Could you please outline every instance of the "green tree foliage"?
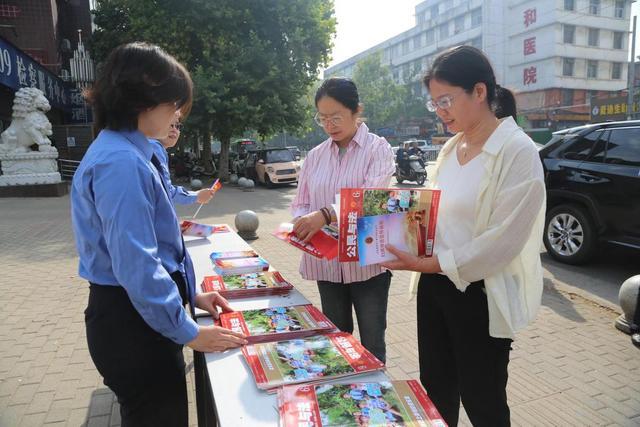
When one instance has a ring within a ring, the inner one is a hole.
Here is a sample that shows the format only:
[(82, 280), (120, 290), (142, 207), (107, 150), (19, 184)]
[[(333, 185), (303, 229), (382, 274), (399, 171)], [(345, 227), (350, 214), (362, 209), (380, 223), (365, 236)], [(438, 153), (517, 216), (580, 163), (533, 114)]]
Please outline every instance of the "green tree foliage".
[(253, 129), (263, 138), (283, 129), (295, 130), (305, 126), (309, 111), (307, 96), (309, 87), (316, 81), (319, 68), (326, 65), (335, 28), (333, 1), (315, 0), (285, 0), (273, 1), (249, 0), (99, 0), (95, 16), (96, 25), (100, 27), (94, 34), (91, 41), (92, 51), (98, 60), (104, 59), (109, 51), (121, 43), (142, 40), (160, 45), (184, 63), (192, 74), (195, 85), (195, 100), (185, 136), (200, 140), (204, 148), (205, 157), (210, 157), (210, 140), (214, 138), (221, 140), (220, 177), (227, 178), (228, 153), (231, 138)]
[(364, 104), (364, 114), (371, 129), (392, 125), (397, 121), (401, 113), (407, 89), (404, 85), (398, 84), (394, 80), (389, 66), (381, 65), (381, 53), (377, 53), (369, 56), (357, 63), (352, 77), (358, 88), (361, 102)]

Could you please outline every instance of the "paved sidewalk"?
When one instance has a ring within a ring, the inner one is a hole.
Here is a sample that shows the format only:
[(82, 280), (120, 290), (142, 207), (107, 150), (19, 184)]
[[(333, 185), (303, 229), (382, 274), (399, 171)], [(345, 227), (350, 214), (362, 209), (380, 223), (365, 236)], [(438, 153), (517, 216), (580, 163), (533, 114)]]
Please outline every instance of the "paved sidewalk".
[[(116, 426), (120, 424), (117, 405), (111, 392), (104, 386), (89, 357), (84, 332), (83, 313), (88, 292), (87, 284), (77, 274), (77, 259), (69, 221), (69, 198), (55, 199), (0, 199), (0, 263), (4, 268), (0, 293), (0, 426)], [(613, 323), (618, 314), (611, 305), (597, 303), (586, 298), (547, 273), (542, 308), (536, 322), (519, 335), (513, 346), (510, 368), (509, 391), (513, 424), (525, 426), (553, 426), (640, 425), (640, 352), (631, 346), (628, 337), (613, 328)], [(202, 209), (198, 218), (204, 222), (233, 224), (234, 215), (241, 209), (252, 209), (260, 215), (259, 239), (251, 243), (314, 303), (319, 305), (319, 296), (314, 284), (301, 279), (297, 271), (299, 252), (270, 236), (270, 232), (281, 222), (289, 219), (287, 209), (296, 187), (271, 190), (261, 189), (248, 194), (228, 185), (217, 194), (214, 202)], [(388, 374), (397, 379), (418, 377), (415, 303), (406, 300), (408, 273), (398, 273), (393, 277), (388, 318)], [(190, 425), (196, 425), (194, 395), (190, 392)], [(195, 209), (183, 206), (179, 210), (183, 216), (191, 215)], [(470, 425), (464, 416), (461, 424)]]

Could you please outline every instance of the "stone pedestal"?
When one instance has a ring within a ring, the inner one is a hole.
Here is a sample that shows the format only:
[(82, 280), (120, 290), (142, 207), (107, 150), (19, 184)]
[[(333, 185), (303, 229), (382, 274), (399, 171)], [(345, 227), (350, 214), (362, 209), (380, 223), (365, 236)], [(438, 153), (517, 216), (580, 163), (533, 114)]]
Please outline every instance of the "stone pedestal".
[(638, 301), (638, 295), (640, 291), (640, 274), (629, 278), (624, 282), (619, 291), (619, 302), (624, 314), (618, 317), (615, 323), (616, 328), (628, 334), (632, 333), (631, 326), (637, 305)]
[(238, 234), (245, 240), (254, 240), (258, 238), (256, 232), (259, 226), (259, 221), (258, 217), (256, 213), (250, 210), (243, 210), (236, 215), (235, 220), (235, 224)]
[(62, 182), (61, 177), (58, 171), (56, 160), (59, 154), (54, 149), (53, 151), (17, 153), (0, 153), (0, 168), (2, 172), (0, 176), (0, 187), (7, 186), (33, 185), (44, 184), (56, 184)]

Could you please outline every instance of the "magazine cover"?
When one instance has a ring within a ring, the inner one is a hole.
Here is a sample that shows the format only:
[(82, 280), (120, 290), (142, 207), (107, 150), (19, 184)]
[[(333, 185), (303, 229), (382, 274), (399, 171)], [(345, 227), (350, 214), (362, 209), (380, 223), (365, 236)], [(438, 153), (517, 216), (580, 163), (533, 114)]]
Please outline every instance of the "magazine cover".
[(184, 236), (207, 237), (213, 234), (230, 232), (231, 231), (228, 226), (224, 225), (209, 225), (201, 224), (186, 220), (184, 220), (180, 225), (181, 231)]
[(338, 229), (333, 226), (325, 226), (312, 237), (309, 242), (305, 243), (297, 237), (293, 231), (293, 224), (289, 223), (282, 223), (273, 234), (278, 239), (285, 241), (293, 246), (318, 258), (324, 258), (330, 260), (338, 256)]
[(287, 384), (328, 381), (337, 378), (384, 369), (384, 364), (362, 346), (354, 337), (347, 333), (338, 332), (304, 338), (260, 344), (249, 345), (242, 348), (243, 354), (254, 376), (258, 388), (273, 392), (277, 387)]
[(238, 251), (216, 252), (211, 252), (210, 257), (213, 261), (221, 259), (235, 259), (242, 258), (259, 257), (258, 253), (252, 250), (248, 250), (244, 251)]
[(384, 215), (364, 216), (357, 219), (357, 248), (359, 256), (359, 265), (364, 266), (396, 259), (394, 255), (386, 250), (386, 245), (391, 244), (401, 250), (412, 253), (418, 256), (425, 256), (426, 226), (423, 221), (425, 217), (425, 211), (413, 211)]
[(300, 338), (324, 332), (330, 332), (337, 329), (321, 311), (310, 305), (303, 305), (231, 312), (221, 314), (219, 320), (220, 326), (242, 333), (247, 336), (248, 343), (254, 343), (288, 339)]
[(285, 427), (298, 427), (302, 424), (320, 427), (339, 426), (352, 427), (369, 426), (431, 426), (444, 427), (446, 424), (419, 382), (414, 380), (372, 383), (331, 384), (315, 385), (296, 385), (286, 386), (278, 390), (278, 403), (280, 415), (280, 426)]
[[(365, 258), (370, 260), (379, 257), (386, 258), (387, 254), (382, 249), (387, 242), (382, 244), (381, 240), (393, 235), (396, 243), (399, 237), (406, 239), (411, 233), (412, 237), (401, 246), (408, 248), (414, 248), (418, 256), (431, 256), (433, 252), (440, 190), (414, 189), (379, 189), (347, 188), (340, 191), (340, 204), (339, 261), (344, 262), (354, 262), (360, 260), (360, 250), (368, 251)], [(363, 218), (394, 215), (398, 218), (386, 220), (386, 225), (401, 226), (396, 229), (390, 229), (383, 233), (379, 232), (385, 225), (385, 220), (358, 221)], [(370, 240), (359, 239), (360, 227), (366, 227), (370, 233), (374, 229), (376, 234), (369, 234)], [(400, 216), (404, 216), (404, 222), (399, 221)], [(425, 243), (417, 243), (418, 238)]]
[(242, 252), (233, 252), (229, 253), (213, 252), (210, 256), (214, 268), (217, 273), (224, 276), (253, 273), (269, 270), (269, 264), (266, 260), (259, 256), (253, 251), (244, 251)]
[(246, 298), (260, 295), (279, 294), (288, 292), (294, 288), (289, 282), (285, 280), (279, 272), (275, 271), (263, 272), (224, 276), (216, 275), (204, 277), (201, 287), (202, 291), (207, 292), (218, 291), (224, 298)]

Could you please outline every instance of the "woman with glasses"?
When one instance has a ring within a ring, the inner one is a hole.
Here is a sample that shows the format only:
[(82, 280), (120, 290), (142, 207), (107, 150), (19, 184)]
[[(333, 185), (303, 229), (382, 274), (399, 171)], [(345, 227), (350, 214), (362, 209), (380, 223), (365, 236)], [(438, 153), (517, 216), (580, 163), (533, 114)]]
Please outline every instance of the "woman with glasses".
[(168, 191), (174, 204), (191, 204), (195, 203), (206, 204), (211, 200), (216, 191), (209, 188), (200, 190), (197, 192), (187, 190), (181, 186), (174, 186), (171, 181), (169, 167), (167, 150), (175, 146), (178, 141), (182, 127), (182, 123), (180, 123), (180, 119), (177, 115), (172, 122), (167, 137), (159, 140), (155, 139), (150, 139), (155, 155), (159, 158), (161, 166), (161, 171), (166, 182)]
[(412, 284), (417, 286), (418, 345), (421, 381), (449, 426), (457, 426), (460, 400), (474, 426), (510, 426), (510, 413), (506, 395), (509, 355), (514, 334), (534, 320), (541, 301), (542, 275), (540, 256), (545, 210), (545, 189), (542, 166), (534, 143), (515, 122), (516, 106), (513, 93), (497, 85), (493, 70), (486, 56), (479, 49), (461, 45), (439, 55), (424, 79), (432, 100), (427, 104), (455, 135), (443, 147), (436, 162), (431, 184), (441, 190), (441, 195), (433, 258), (422, 258), (388, 247), (399, 259), (385, 264), (387, 268), (409, 270), (422, 273)]
[(188, 112), (192, 102), (192, 81), (186, 69), (171, 56), (156, 46), (144, 43), (129, 43), (114, 49), (103, 65), (101, 73), (88, 94), (94, 112), (95, 126), (99, 133), (87, 151), (73, 178), (71, 194), (72, 221), (79, 258), (79, 274), (89, 282), (89, 296), (85, 316), (87, 342), (90, 355), (104, 382), (116, 394), (120, 407), (122, 426), (169, 426), (182, 427), (188, 425), (188, 407), (183, 344), (202, 352), (221, 351), (246, 344), (245, 336), (217, 326), (199, 326), (185, 311), (185, 304), (207, 310), (217, 319), (219, 306), (226, 311), (231, 310), (226, 300), (214, 292), (196, 294), (193, 267), (184, 246), (174, 209), (160, 170), (160, 163), (148, 139), (164, 139), (177, 115)]
[[(294, 218), (294, 231), (298, 236), (307, 241), (324, 226), (336, 220), (336, 213), (331, 206), (342, 188), (355, 187), (388, 187), (394, 170), (393, 152), (385, 139), (369, 132), (368, 128), (360, 119), (362, 108), (356, 86), (351, 80), (343, 78), (332, 78), (323, 82), (315, 96), (316, 114), (315, 121), (330, 137), (310, 151), (302, 166), (297, 193), (291, 208)], [(321, 298), (322, 310), (339, 329), (349, 333), (353, 332), (352, 306), (355, 310), (362, 344), (384, 363), (386, 359), (385, 336), (387, 303), (391, 274), (377, 265), (360, 267), (357, 262), (341, 263), (336, 260), (319, 259), (304, 253), (299, 269), (304, 279), (317, 281)]]

